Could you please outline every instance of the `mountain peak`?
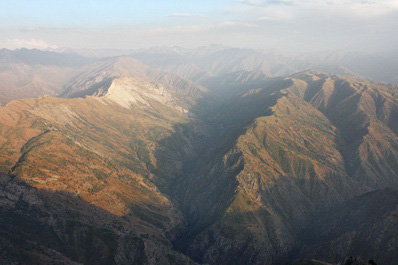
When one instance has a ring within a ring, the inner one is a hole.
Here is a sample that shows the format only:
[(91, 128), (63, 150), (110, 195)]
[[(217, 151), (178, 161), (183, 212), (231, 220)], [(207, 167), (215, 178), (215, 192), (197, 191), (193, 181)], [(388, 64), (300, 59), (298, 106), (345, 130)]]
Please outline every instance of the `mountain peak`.
[(301, 72), (295, 73), (289, 77), (297, 77), (310, 76), (314, 77), (321, 78), (329, 76), (328, 74), (321, 71), (310, 69), (302, 71)]
[(142, 77), (147, 75), (148, 67), (144, 64), (128, 56), (123, 55), (119, 56), (105, 59), (100, 61), (96, 70), (102, 71), (102, 72), (106, 71), (114, 75), (131, 75), (140, 76)]
[(69, 83), (64, 86), (65, 90), (61, 95), (63, 97), (84, 97), (89, 95), (96, 96), (100, 96), (104, 95), (114, 79), (124, 76), (129, 76), (146, 80), (148, 80), (147, 75), (149, 68), (145, 65), (128, 56), (119, 56), (117, 57), (105, 58), (85, 66), (79, 75), (75, 76)]
[(98, 61), (85, 67), (82, 73), (74, 78), (70, 83), (65, 86), (65, 92), (60, 96), (73, 98), (90, 96), (101, 97), (107, 101), (107, 98), (125, 108), (129, 108), (133, 105), (137, 105), (143, 108), (152, 108), (151, 102), (158, 102), (155, 104), (161, 104), (183, 113), (187, 112), (187, 108), (192, 105), (202, 94), (208, 92), (204, 88), (192, 82), (173, 74), (168, 74), (148, 67), (142, 63), (128, 56), (120, 56), (103, 59)]

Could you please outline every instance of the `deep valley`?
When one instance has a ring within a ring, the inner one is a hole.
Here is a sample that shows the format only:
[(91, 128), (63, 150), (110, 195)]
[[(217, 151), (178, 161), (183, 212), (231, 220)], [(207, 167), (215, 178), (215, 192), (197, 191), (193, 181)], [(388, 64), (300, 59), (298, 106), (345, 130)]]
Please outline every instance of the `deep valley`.
[[(52, 52), (38, 52), (45, 62), (34, 62), (47, 70), (30, 66), (29, 53), (1, 51), (0, 56), (4, 71), (0, 77), (13, 75), (16, 81), (22, 73), (9, 70), (18, 67), (34, 77), (22, 88), (18, 82), (12, 83), (20, 90), (0, 87), (2, 92), (0, 114), (0, 264), (155, 264), (337, 264), (349, 256), (360, 256), (364, 260), (374, 259), (379, 264), (394, 265), (398, 258), (398, 86), (372, 80), (380, 77), (359, 78), (360, 74), (338, 72), (338, 64), (330, 71), (298, 69), (298, 59), (267, 66), (269, 57), (263, 58), (250, 51), (211, 46), (199, 51), (181, 51), (178, 56), (169, 51), (148, 51), (98, 59)], [(39, 85), (52, 91), (37, 90)], [(163, 61), (159, 53), (169, 57)], [(60, 76), (51, 75), (55, 70)]]

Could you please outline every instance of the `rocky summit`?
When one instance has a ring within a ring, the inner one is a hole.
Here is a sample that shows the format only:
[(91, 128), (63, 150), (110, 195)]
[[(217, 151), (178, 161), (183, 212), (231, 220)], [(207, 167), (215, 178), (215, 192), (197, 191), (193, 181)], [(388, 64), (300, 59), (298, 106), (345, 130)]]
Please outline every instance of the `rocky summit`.
[[(62, 85), (50, 95), (37, 97), (37, 91), (25, 100), (19, 95), (4, 97), (5, 106), (0, 107), (0, 264), (228, 264), (363, 265), (394, 265), (398, 260), (398, 91), (396, 86), (340, 75), (309, 70), (277, 77), (259, 68), (260, 63), (254, 52), (242, 51), (234, 53), (241, 62), (234, 68), (221, 68), (215, 61), (226, 56), (228, 49), (214, 47), (201, 52), (179, 51), (184, 60), (171, 64), (161, 63), (155, 70), (157, 51), (84, 61), (77, 56), (68, 64), (52, 64), (64, 71), (59, 81)], [(18, 62), (11, 53), (2, 50), (15, 67)], [(206, 65), (199, 58), (207, 55)]]

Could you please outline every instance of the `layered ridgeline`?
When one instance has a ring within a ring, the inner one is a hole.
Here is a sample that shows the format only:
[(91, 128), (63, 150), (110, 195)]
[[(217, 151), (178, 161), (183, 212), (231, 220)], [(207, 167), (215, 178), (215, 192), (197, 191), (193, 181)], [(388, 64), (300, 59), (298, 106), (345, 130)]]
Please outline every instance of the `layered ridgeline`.
[[(196, 263), (219, 264), (277, 264), (301, 257), (323, 260), (331, 263), (343, 260), (346, 255), (360, 255), (367, 259), (369, 253), (381, 253), (385, 244), (370, 244), (363, 248), (354, 248), (363, 237), (348, 237), (356, 227), (332, 230), (324, 241), (322, 222), (312, 231), (306, 231), (308, 223), (335, 215), (337, 205), (366, 192), (398, 185), (398, 99), (396, 88), (350, 78), (313, 72), (303, 72), (286, 78), (262, 79), (261, 75), (253, 74), (230, 77), (238, 83), (224, 86), (218, 97), (215, 85), (211, 91), (177, 75), (152, 69), (126, 56), (101, 60), (84, 67), (80, 74), (67, 83), (62, 98), (45, 97), (15, 101), (0, 109), (0, 163), (1, 167), (0, 218), (0, 259), (12, 264), (183, 264)], [(351, 222), (359, 219), (373, 235), (386, 227), (368, 224), (366, 218), (366, 207), (359, 206)], [(396, 221), (391, 207), (380, 208), (380, 216), (391, 222), (387, 229), (395, 229)], [(315, 240), (323, 241), (325, 249), (319, 250)], [(228, 86), (237, 94), (227, 96)], [(334, 226), (339, 226), (342, 218), (335, 218)]]
[(0, 105), (5, 105), (10, 101), (14, 99), (30, 98), (42, 95), (50, 95), (54, 96), (59, 94), (63, 89), (63, 85), (74, 75), (79, 68), (91, 60), (75, 54), (62, 54), (54, 52), (35, 50), (21, 49), (12, 51), (5, 49), (0, 49)]
[(152, 67), (175, 73), (192, 80), (200, 84), (204, 84), (210, 82), (215, 78), (225, 75), (225, 79), (230, 78), (229, 74), (243, 72), (260, 72), (268, 77), (286, 76), (309, 69), (313, 69), (331, 74), (339, 74), (355, 76), (363, 78), (391, 83), (398, 83), (398, 76), (396, 70), (398, 65), (394, 54), (385, 55), (379, 54), (371, 54), (355, 51), (333, 51), (297, 53), (293, 53), (271, 50), (266, 50), (262, 51), (256, 50), (235, 48), (219, 45), (211, 45), (193, 49), (189, 49), (178, 47), (157, 47), (129, 52), (131, 56), (139, 60)]
[(127, 56), (122, 56), (118, 57), (102, 59), (83, 67), (78, 75), (71, 79), (64, 86), (64, 91), (59, 96), (66, 97), (105, 96), (123, 106), (128, 108), (132, 102), (144, 106), (150, 107), (150, 100), (154, 100), (183, 113), (188, 113), (188, 111), (204, 94), (208, 92), (206, 88), (198, 85), (193, 82), (173, 74), (151, 69), (145, 65)]
[[(215, 133), (198, 157), (187, 166), (185, 172), (177, 182), (176, 194), (188, 221), (186, 230), (176, 241), (175, 246), (198, 262), (214, 264), (280, 264), (303, 244), (297, 233), (311, 220), (317, 217), (319, 211), (329, 206), (365, 192), (398, 184), (397, 92), (395, 88), (371, 83), (346, 77), (332, 76), (314, 72), (303, 72), (287, 78), (270, 80), (261, 88), (249, 90), (236, 96), (219, 108), (207, 122), (213, 125)], [(341, 252), (326, 257), (337, 262), (350, 254)], [(361, 248), (358, 254), (367, 257), (367, 248)], [(347, 240), (338, 243), (348, 245), (359, 242)], [(376, 252), (385, 250), (374, 245)], [(376, 233), (382, 227), (374, 227)], [(346, 247), (347, 251), (354, 248)]]
[(71, 78), (77, 74), (82, 72), (81, 67), (101, 58), (120, 56), (130, 56), (153, 68), (176, 74), (213, 90), (220, 92), (232, 85), (235, 89), (239, 89), (243, 86), (255, 88), (268, 77), (286, 76), (309, 69), (313, 69), (332, 74), (344, 74), (372, 80), (396, 83), (398, 79), (396, 71), (397, 65), (396, 55), (392, 54), (387, 56), (357, 52), (343, 51), (314, 52), (306, 53), (290, 53), (271, 50), (263, 51), (236, 48), (219, 45), (212, 45), (191, 49), (176, 47), (155, 47), (147, 49), (133, 50), (114, 50), (70, 49), (66, 48), (54, 49), (49, 49), (45, 51), (22, 49), (12, 51), (5, 49), (0, 50), (0, 105), (6, 105), (10, 100), (17, 99), (35, 97), (42, 95), (58, 96), (71, 82)]
[[(61, 98), (45, 97), (15, 101), (0, 109), (0, 136), (1, 192), (0, 237), (1, 259), (19, 264), (190, 264), (189, 258), (172, 250), (171, 243), (183, 219), (175, 204), (161, 189), (166, 189), (165, 183), (155, 172), (159, 169), (156, 151), (165, 148), (161, 144), (162, 139), (174, 135), (180, 135), (178, 144), (187, 146), (180, 124), (194, 127), (189, 132), (194, 132), (195, 123), (188, 117), (192, 105), (205, 95), (204, 89), (180, 78), (160, 74), (150, 77), (147, 68), (131, 59), (119, 58), (104, 62), (100, 65), (93, 65), (75, 82), (80, 84), (81, 91), (75, 91), (72, 83), (65, 95), (88, 95), (84, 98)], [(105, 86), (103, 76), (108, 78)], [(134, 75), (127, 71), (133, 68)]]

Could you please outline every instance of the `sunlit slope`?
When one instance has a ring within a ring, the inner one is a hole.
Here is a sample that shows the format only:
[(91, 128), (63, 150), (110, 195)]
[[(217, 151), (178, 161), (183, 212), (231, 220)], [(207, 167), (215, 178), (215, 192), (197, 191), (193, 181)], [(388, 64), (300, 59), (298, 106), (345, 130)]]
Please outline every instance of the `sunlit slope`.
[[(255, 73), (238, 73), (230, 77), (242, 85), (232, 90), (234, 94), (219, 94), (216, 101), (212, 92), (180, 77), (151, 69), (126, 56), (99, 61), (89, 66), (69, 84), (63, 98), (46, 97), (15, 101), (0, 109), (0, 158), (2, 191), (0, 195), (2, 246), (8, 246), (6, 253), (10, 260), (40, 260), (50, 263), (55, 256), (70, 263), (101, 264), (125, 264), (126, 260), (141, 264), (185, 264), (191, 262), (214, 264), (283, 264), (300, 251), (303, 230), (309, 222), (317, 219), (322, 211), (364, 193), (398, 184), (397, 91), (393, 87), (341, 76), (335, 76), (309, 71), (282, 78), (265, 79)], [(39, 245), (18, 258), (21, 246), (19, 239), (27, 246)], [(306, 257), (327, 261), (314, 250)], [(18, 231), (17, 221), (21, 219), (23, 230)], [(340, 238), (338, 229), (334, 238)]]
[[(63, 244), (53, 246), (42, 237), (31, 230), (27, 229), (28, 236), (20, 235), (24, 240), (36, 242), (44, 248), (49, 248), (48, 252), (36, 248), (23, 254), (24, 261), (37, 255), (44, 255), (43, 263), (53, 250), (77, 262), (88, 264), (126, 264), (118, 259), (129, 251), (128, 240), (132, 240), (139, 245), (136, 255), (140, 256), (148, 264), (175, 264), (181, 256), (181, 265), (189, 261), (181, 255), (172, 252), (169, 240), (173, 238), (174, 230), (182, 220), (179, 212), (173, 203), (156, 185), (163, 186), (163, 180), (153, 173), (158, 163), (155, 154), (161, 140), (175, 133), (174, 125), (188, 122), (189, 118), (178, 108), (163, 101), (143, 95), (143, 91), (137, 91), (146, 102), (129, 102), (125, 104), (111, 98), (110, 93), (99, 97), (75, 98), (71, 99), (46, 97), (11, 102), (7, 107), (2, 107), (0, 113), (0, 161), (6, 193), (2, 193), (2, 212), (11, 219), (3, 220), (5, 225), (12, 225), (11, 220), (24, 220), (19, 214), (26, 215), (27, 220), (31, 219), (47, 229), (59, 233), (60, 238), (73, 238), (79, 234), (78, 229), (89, 231), (107, 229), (104, 233), (115, 239), (114, 246), (108, 246), (108, 240), (100, 235), (95, 236), (104, 246), (94, 249), (84, 240), (91, 240), (89, 236), (91, 232), (85, 232), (75, 245)], [(16, 213), (13, 208), (16, 203), (12, 198), (24, 197), (26, 193), (31, 193), (47, 203), (36, 205), (28, 200), (24, 203), (31, 206)], [(19, 232), (8, 234), (2, 244), (11, 245), (9, 253), (18, 253), (19, 243), (11, 244)], [(96, 208), (98, 219), (80, 213), (81, 207)], [(128, 86), (121, 88), (115, 79), (113, 92), (122, 89), (129, 92), (135, 88)], [(73, 222), (68, 226), (62, 225), (60, 229), (51, 221), (54, 215), (56, 222)], [(105, 259), (90, 259), (91, 255), (99, 255), (104, 250)], [(37, 212), (46, 217), (40, 218), (29, 212), (32, 206)], [(71, 247), (81, 248), (85, 255), (74, 252)], [(60, 209), (71, 214), (56, 214)], [(67, 192), (67, 196), (56, 195), (61, 192)], [(133, 239), (123, 237), (130, 234)], [(4, 226), (7, 232), (10, 227)], [(132, 256), (132, 260), (140, 258)], [(27, 184), (27, 188), (20, 188)], [(95, 251), (90, 254), (86, 251)]]
[(198, 85), (193, 82), (175, 75), (152, 69), (141, 63), (129, 57), (123, 56), (118, 57), (102, 59), (87, 65), (82, 69), (81, 73), (73, 78), (65, 85), (65, 89), (61, 96), (67, 97), (104, 96), (126, 107), (133, 103), (150, 106), (148, 99), (156, 101), (173, 108), (181, 112), (189, 112), (204, 96), (208, 92), (206, 88)]

